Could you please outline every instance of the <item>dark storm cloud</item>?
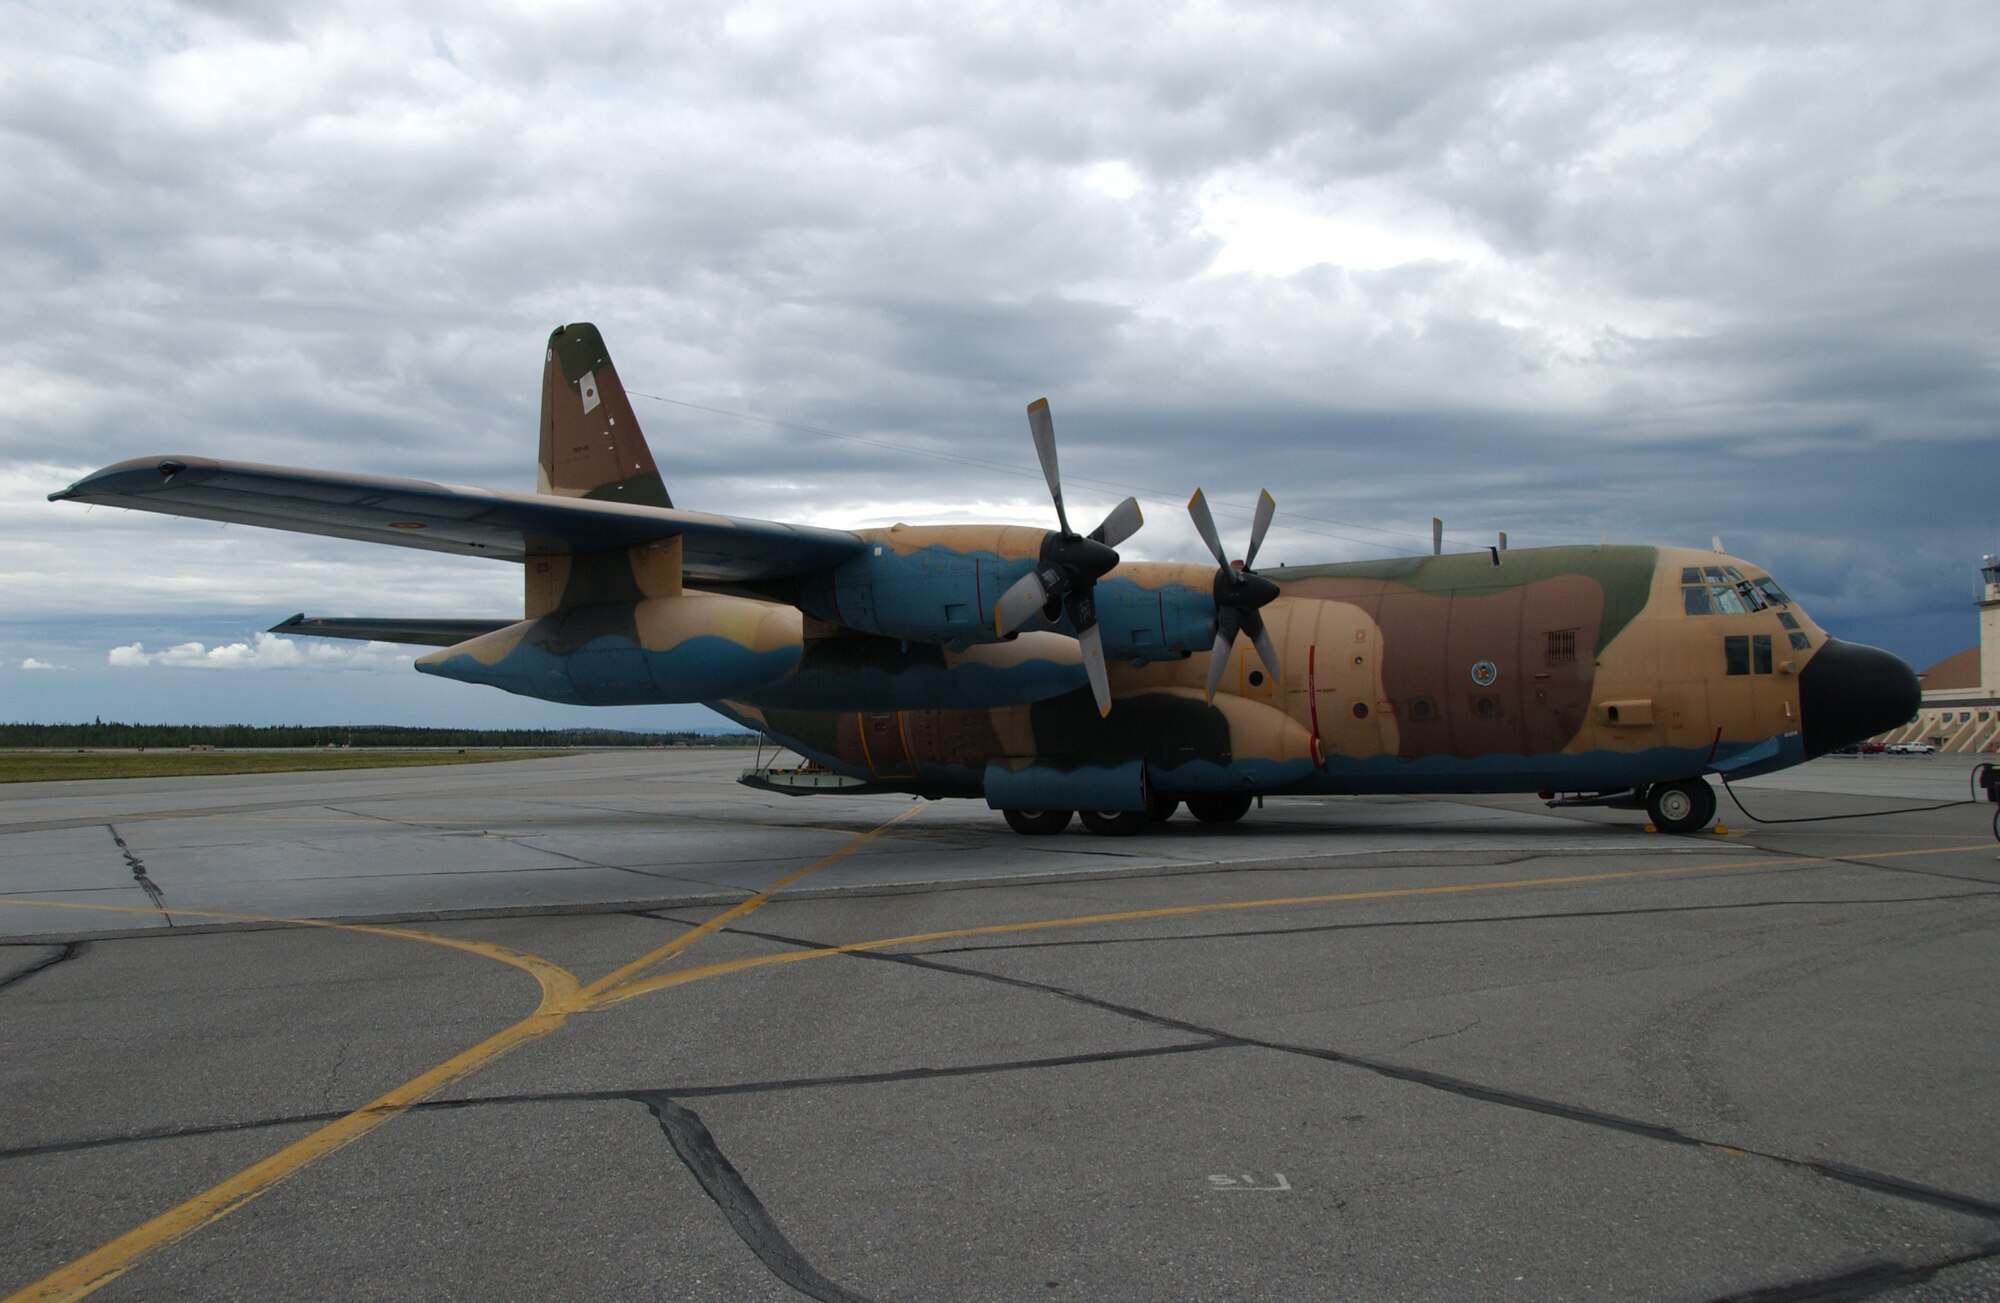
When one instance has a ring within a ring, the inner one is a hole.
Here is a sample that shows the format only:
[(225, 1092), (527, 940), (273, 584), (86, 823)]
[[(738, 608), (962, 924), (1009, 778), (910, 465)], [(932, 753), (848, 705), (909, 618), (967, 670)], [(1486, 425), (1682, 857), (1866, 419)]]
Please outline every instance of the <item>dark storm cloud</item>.
[(1995, 365), (1997, 25), (1977, 4), (1831, 4), (1092, 7), (967, 11), (896, 6), (450, 8), (249, 6), (106, 4), (23, 14), (0, 64), (0, 277), (9, 305), (0, 468), (17, 611), (159, 609), (128, 560), (142, 555), (191, 614), (377, 595), (397, 610), (491, 614), (519, 578), (322, 541), (220, 537), (207, 527), (46, 506), (38, 494), (99, 463), (169, 449), (520, 488), (530, 481), (543, 337), (563, 320), (600, 323), (638, 404), (678, 503), (766, 517), (861, 522), (974, 503), (1023, 521), (1049, 515), (1021, 408), (1048, 393), (1080, 503), (1147, 491), (1146, 556), (1198, 556), (1179, 505), (1198, 483), (1236, 528), (1261, 485), (1282, 503), (1272, 546), (1290, 561), (1427, 549), (1429, 516), (1445, 515), (1453, 542), (1705, 541), (1714, 531), (1838, 615), (1909, 627), (1913, 660), (1956, 649), (1945, 618), (1991, 540)]

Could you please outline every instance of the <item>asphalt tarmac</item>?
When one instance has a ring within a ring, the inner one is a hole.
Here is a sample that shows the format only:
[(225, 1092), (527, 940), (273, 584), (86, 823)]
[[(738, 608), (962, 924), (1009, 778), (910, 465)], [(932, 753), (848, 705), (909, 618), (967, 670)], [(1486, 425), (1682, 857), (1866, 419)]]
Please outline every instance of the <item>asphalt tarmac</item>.
[[(1141, 838), (1019, 838), (976, 803), (767, 795), (734, 784), (742, 754), (662, 751), (433, 769), (0, 787), (0, 1288), (19, 1298), (832, 1299), (1993, 1299), (2000, 1296), (2000, 869), (1988, 805), (1830, 822), (1754, 824), (1723, 796), (1723, 834), (1658, 836), (1632, 811), (1544, 809), (1534, 798), (1276, 800), (1230, 829), (1177, 818)], [(1963, 758), (1826, 759), (1738, 789), (1761, 819), (1855, 813), (1966, 797)]]

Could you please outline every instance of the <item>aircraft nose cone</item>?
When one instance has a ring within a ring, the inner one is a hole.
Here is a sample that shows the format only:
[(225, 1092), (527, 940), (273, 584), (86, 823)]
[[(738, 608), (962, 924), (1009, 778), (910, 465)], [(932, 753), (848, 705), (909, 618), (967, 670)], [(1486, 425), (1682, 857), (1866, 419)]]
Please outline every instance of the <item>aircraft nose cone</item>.
[(1829, 639), (1800, 672), (1802, 740), (1808, 759), (1894, 728), (1912, 719), (1920, 703), (1920, 688), (1913, 670), (1898, 657), (1877, 648)]

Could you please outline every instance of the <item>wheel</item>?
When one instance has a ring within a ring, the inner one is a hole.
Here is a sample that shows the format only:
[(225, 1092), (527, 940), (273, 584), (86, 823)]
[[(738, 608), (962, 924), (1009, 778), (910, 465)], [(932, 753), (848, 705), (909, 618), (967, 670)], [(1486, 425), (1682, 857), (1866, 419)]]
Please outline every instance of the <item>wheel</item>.
[(1153, 822), (1149, 811), (1095, 811), (1085, 810), (1078, 812), (1084, 827), (1093, 834), (1107, 836), (1127, 836), (1135, 834)]
[(1685, 834), (1699, 831), (1708, 825), (1716, 813), (1717, 801), (1712, 788), (1704, 779), (1694, 778), (1653, 785), (1647, 795), (1647, 809), (1652, 822), (1659, 831), (1672, 834)]
[(1057, 834), (1067, 827), (1072, 817), (1072, 812), (1067, 810), (1049, 811), (1008, 809), (1002, 811), (1003, 817), (1012, 829), (1022, 835), (1044, 836)]
[(1213, 824), (1223, 824), (1237, 822), (1249, 811), (1253, 800), (1248, 794), (1214, 794), (1187, 797), (1185, 802), (1189, 811), (1201, 822)]
[(1150, 822), (1161, 823), (1170, 819), (1180, 804), (1177, 799), (1149, 793), (1147, 814)]

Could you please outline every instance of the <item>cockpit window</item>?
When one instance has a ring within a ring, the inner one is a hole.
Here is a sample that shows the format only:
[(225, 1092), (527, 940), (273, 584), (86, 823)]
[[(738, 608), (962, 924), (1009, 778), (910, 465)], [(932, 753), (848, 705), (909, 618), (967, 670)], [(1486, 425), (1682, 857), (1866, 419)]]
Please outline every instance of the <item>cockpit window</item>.
[(1767, 576), (1745, 576), (1739, 568), (1732, 566), (1685, 566), (1681, 571), (1684, 611), (1686, 615), (1747, 614), (1778, 607), (1781, 620), (1788, 630), (1796, 631), (1796, 624), (1783, 609), (1792, 601), (1782, 588)]

